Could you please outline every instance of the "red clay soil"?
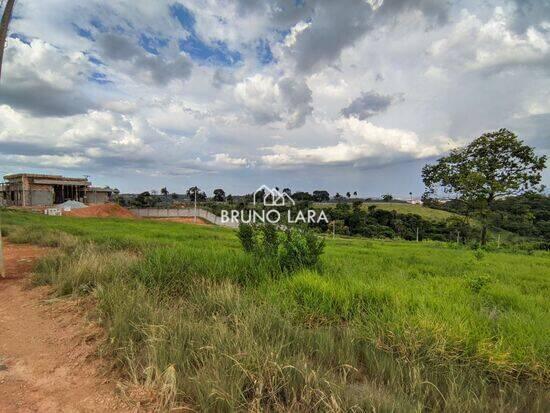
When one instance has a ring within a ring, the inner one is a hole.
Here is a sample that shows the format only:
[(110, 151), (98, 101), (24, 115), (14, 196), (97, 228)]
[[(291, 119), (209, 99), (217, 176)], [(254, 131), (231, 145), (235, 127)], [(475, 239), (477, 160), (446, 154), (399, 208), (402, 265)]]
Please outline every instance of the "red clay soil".
[(51, 300), (48, 287), (28, 288), (28, 277), (35, 260), (49, 250), (33, 246), (6, 244), (5, 252), (7, 278), (0, 278), (0, 412), (118, 412), (131, 410), (115, 395), (115, 383), (100, 372), (105, 371), (96, 355), (100, 328), (84, 320), (82, 304), (76, 300)]
[(85, 208), (75, 209), (68, 212), (64, 212), (64, 215), (74, 217), (95, 217), (106, 218), (110, 217), (117, 218), (137, 218), (132, 212), (125, 208), (124, 208), (117, 204), (101, 204), (99, 205), (92, 205)]

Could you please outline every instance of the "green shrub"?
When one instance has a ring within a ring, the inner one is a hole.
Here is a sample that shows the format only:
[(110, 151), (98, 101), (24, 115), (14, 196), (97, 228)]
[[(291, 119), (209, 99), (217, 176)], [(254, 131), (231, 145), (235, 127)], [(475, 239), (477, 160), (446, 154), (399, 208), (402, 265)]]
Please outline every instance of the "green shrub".
[(490, 282), (490, 277), (483, 275), (478, 275), (474, 277), (473, 277), (468, 281), (468, 285), (471, 290), (475, 293), (479, 293), (480, 291), (483, 287), (484, 286)]
[(244, 250), (247, 252), (252, 252), (255, 247), (255, 242), (254, 231), (251, 225), (243, 224), (241, 223), (239, 226), (238, 232), (237, 234), (240, 240)]
[(309, 230), (290, 229), (285, 232), (283, 241), (278, 255), (279, 263), (282, 269), (287, 271), (292, 272), (302, 268), (315, 268), (324, 249), (324, 240), (314, 234), (316, 233)]
[(480, 261), (485, 257), (485, 253), (480, 249), (476, 249), (474, 252), (474, 255), (477, 260)]
[(310, 228), (290, 228), (285, 231), (281, 231), (271, 224), (253, 226), (240, 224), (238, 234), (244, 251), (252, 255), (257, 262), (270, 269), (272, 275), (281, 272), (291, 273), (300, 269), (315, 268), (318, 264), (324, 249), (324, 240), (319, 237)]

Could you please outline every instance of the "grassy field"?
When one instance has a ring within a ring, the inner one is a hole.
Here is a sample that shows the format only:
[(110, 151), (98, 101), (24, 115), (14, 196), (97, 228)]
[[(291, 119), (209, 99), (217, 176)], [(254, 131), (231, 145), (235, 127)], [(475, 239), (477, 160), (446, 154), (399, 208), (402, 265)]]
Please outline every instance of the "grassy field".
[(420, 216), (425, 219), (432, 220), (443, 220), (456, 215), (454, 213), (446, 211), (429, 208), (418, 204), (414, 205), (415, 204), (385, 202), (381, 202), (375, 203), (367, 202), (362, 205), (365, 209), (374, 204), (377, 208), (390, 211), (394, 210), (399, 213), (404, 214), (416, 214)]
[(184, 406), (201, 411), (423, 411), (544, 411), (548, 406), (550, 370), (550, 255), (542, 252), (527, 254), (474, 251), (442, 243), (385, 242), (356, 239), (328, 239), (320, 270), (302, 272), (273, 278), (242, 252), (235, 232), (219, 228), (135, 220), (60, 218), (13, 212), (2, 212), (3, 227), (12, 242), (27, 242), (62, 247), (38, 264), (35, 284), (52, 284), (58, 294), (92, 294), (97, 300), (99, 319), (109, 334), (104, 349), (112, 355), (129, 383), (153, 389), (158, 407)]
[[(427, 220), (444, 220), (457, 214), (446, 211), (429, 208), (418, 204), (413, 204), (394, 202), (364, 202), (362, 205), (363, 209), (367, 210), (369, 206), (373, 205), (380, 209), (391, 211), (395, 210), (397, 213), (404, 214), (416, 214)], [(327, 206), (334, 207), (336, 203), (325, 203), (323, 204), (314, 204), (319, 207)]]

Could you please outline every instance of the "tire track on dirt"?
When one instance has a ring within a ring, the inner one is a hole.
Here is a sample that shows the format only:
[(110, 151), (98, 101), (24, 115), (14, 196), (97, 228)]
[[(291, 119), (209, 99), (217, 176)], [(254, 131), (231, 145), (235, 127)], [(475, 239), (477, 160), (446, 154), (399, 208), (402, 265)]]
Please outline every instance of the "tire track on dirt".
[(0, 412), (108, 412), (131, 411), (115, 394), (116, 386), (114, 381), (101, 374), (101, 365), (96, 355), (97, 328), (86, 322), (78, 301), (66, 300), (45, 302), (50, 291), (48, 287), (28, 288), (28, 277), (35, 261), (50, 250), (28, 245), (17, 245), (5, 243), (6, 278), (0, 278)]

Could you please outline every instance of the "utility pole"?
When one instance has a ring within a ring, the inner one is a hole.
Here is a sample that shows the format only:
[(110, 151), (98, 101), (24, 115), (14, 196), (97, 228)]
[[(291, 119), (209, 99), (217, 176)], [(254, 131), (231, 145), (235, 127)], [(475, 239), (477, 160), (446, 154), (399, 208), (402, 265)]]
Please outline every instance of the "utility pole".
[[(15, 0), (7, 0), (0, 24), (0, 78), (1, 80), (1, 75), (3, 58), (7, 35), (8, 31), (9, 23), (12, 17)], [(0, 221), (0, 277), (5, 278), (6, 274), (5, 270), (4, 255), (2, 242), (1, 223), (1, 218)]]
[(196, 223), (197, 219), (197, 197), (198, 187), (195, 187), (194, 194), (194, 223)]
[(0, 25), (0, 78), (1, 76), (2, 64), (5, 45), (8, 32), (8, 29), (11, 18), (12, 17), (15, 0), (7, 0)]
[(4, 258), (2, 241), (2, 237), (1, 230), (0, 231), (0, 276), (1, 278), (5, 278), (6, 275), (5, 270)]

